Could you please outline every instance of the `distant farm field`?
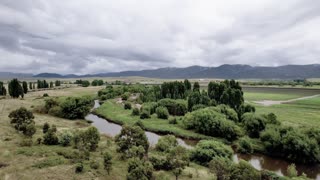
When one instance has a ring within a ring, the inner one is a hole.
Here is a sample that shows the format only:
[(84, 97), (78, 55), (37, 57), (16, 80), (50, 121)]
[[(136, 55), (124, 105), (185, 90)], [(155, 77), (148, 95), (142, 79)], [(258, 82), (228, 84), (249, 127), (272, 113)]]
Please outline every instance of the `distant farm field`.
[(257, 113), (273, 113), (277, 115), (278, 119), (286, 125), (295, 126), (316, 127), (320, 127), (320, 97), (315, 97), (308, 99), (299, 100), (286, 103), (273, 105), (269, 106), (260, 105), (252, 102), (257, 101), (267, 100), (276, 101), (282, 101), (320, 94), (320, 90), (318, 89), (289, 88), (255, 88), (244, 88), (244, 92), (245, 100), (250, 103), (254, 104), (257, 110)]

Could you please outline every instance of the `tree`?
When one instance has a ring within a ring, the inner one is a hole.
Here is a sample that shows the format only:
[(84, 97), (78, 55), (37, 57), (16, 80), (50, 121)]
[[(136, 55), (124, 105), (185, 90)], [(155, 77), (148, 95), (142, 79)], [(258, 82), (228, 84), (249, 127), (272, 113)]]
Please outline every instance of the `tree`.
[(56, 79), (55, 84), (56, 87), (61, 86), (61, 81), (57, 80)]
[(109, 152), (105, 152), (103, 158), (104, 168), (107, 172), (109, 176), (111, 169), (112, 171), (112, 157), (110, 153)]
[(33, 83), (33, 88), (31, 89), (37, 89), (35, 87), (35, 83)]
[(253, 113), (245, 113), (242, 118), (243, 124), (245, 129), (250, 137), (257, 138), (258, 138), (261, 131), (265, 129), (266, 125), (266, 118), (261, 115), (257, 115)]
[(184, 80), (184, 85), (186, 90), (191, 90), (191, 84), (189, 80), (187, 79)]
[(76, 147), (79, 148), (84, 148), (90, 151), (95, 151), (98, 146), (98, 144), (100, 140), (100, 135), (97, 128), (92, 126), (87, 129), (88, 130), (82, 131), (81, 131), (75, 134), (74, 138)]
[(86, 80), (82, 81), (82, 85), (81, 83), (82, 87), (86, 87), (90, 86), (90, 82)]
[(93, 101), (92, 101), (91, 97), (69, 97), (61, 103), (60, 104), (61, 110), (61, 114), (63, 118), (70, 119), (83, 119), (90, 111), (91, 106)]
[(50, 128), (50, 125), (46, 122), (43, 126), (43, 132), (44, 134), (47, 133)]
[(195, 82), (193, 86), (193, 91), (197, 91), (200, 92), (200, 86), (199, 82)]
[(53, 88), (54, 86), (53, 82), (50, 82), (50, 88)]
[(176, 147), (178, 146), (178, 142), (175, 137), (174, 135), (166, 135), (162, 137), (158, 140), (158, 142), (155, 147), (155, 148), (157, 151), (166, 152), (170, 151), (171, 149)]
[(3, 82), (0, 81), (0, 96), (6, 96), (7, 92), (5, 87), (3, 83)]
[(131, 158), (129, 161), (128, 165), (128, 169), (127, 180), (148, 180), (152, 179), (153, 169), (153, 167), (151, 163), (147, 161), (142, 160), (135, 158)]
[(208, 165), (209, 162), (215, 157), (219, 157), (226, 158), (231, 160), (233, 154), (233, 150), (228, 146), (220, 142), (212, 140), (201, 140), (191, 152), (191, 154), (190, 159), (202, 165)]
[(158, 118), (163, 119), (168, 119), (169, 115), (168, 109), (166, 107), (160, 106), (156, 108), (156, 113)]
[(26, 94), (27, 94), (28, 90), (28, 85), (26, 81), (23, 81), (22, 85), (23, 89), (23, 93)]
[(130, 126), (124, 125), (121, 130), (120, 134), (119, 134), (115, 137), (115, 141), (118, 146), (117, 151), (122, 153), (126, 156), (128, 156), (128, 150), (134, 146), (141, 146), (144, 148), (145, 152), (147, 152), (149, 147), (149, 143), (144, 131), (138, 126)]
[(10, 120), (11, 118), (11, 124), (14, 124), (15, 129), (19, 131), (22, 131), (24, 135), (28, 136), (32, 136), (35, 132), (35, 127), (31, 125), (35, 125), (33, 113), (25, 108), (23, 107), (22, 107), (14, 111), (12, 111), (9, 115)]
[(213, 157), (213, 158), (209, 163), (209, 168), (210, 172), (214, 173), (216, 175), (217, 179), (218, 180), (225, 180), (230, 179), (231, 168), (232, 166), (232, 161), (229, 159), (221, 157)]
[(178, 146), (176, 147), (171, 149), (168, 154), (167, 157), (167, 161), (168, 159), (169, 164), (171, 164), (173, 170), (172, 171), (176, 178), (176, 180), (178, 180), (178, 178), (181, 174), (183, 170), (189, 163), (189, 157), (187, 151), (184, 147), (180, 146)]
[(50, 128), (49, 128), (47, 132), (44, 134), (43, 139), (43, 143), (47, 145), (55, 145), (59, 144), (59, 140), (57, 134), (56, 136), (56, 132), (52, 127)]
[(29, 82), (29, 89), (33, 89), (32, 84), (32, 82)]
[(23, 97), (24, 96), (23, 91), (23, 89), (18, 80), (19, 79), (14, 79), (10, 81), (8, 86), (9, 88), (9, 93), (12, 98), (18, 98), (19, 96)]

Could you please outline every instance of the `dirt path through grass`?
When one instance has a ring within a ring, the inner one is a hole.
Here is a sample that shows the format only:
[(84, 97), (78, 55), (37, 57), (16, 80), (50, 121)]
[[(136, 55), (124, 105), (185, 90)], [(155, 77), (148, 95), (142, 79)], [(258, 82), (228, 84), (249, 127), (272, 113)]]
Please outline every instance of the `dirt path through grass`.
[(255, 101), (251, 101), (254, 103), (259, 104), (264, 106), (268, 106), (287, 103), (298, 101), (298, 100), (302, 100), (314, 98), (320, 96), (320, 94), (316, 94), (318, 95), (307, 96), (293, 99), (280, 101), (269, 100)]

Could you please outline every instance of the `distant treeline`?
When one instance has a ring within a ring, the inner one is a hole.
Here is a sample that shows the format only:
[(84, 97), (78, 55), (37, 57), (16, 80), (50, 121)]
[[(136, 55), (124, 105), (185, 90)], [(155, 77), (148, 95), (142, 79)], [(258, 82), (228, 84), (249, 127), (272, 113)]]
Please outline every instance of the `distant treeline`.
[(252, 82), (248, 81), (249, 82), (241, 82), (242, 85), (257, 86), (291, 86), (293, 87), (299, 85), (306, 87), (310, 86), (319, 85), (320, 85), (320, 82), (312, 82), (305, 79), (297, 79), (295, 80), (286, 81), (284, 80), (265, 80), (256, 82)]

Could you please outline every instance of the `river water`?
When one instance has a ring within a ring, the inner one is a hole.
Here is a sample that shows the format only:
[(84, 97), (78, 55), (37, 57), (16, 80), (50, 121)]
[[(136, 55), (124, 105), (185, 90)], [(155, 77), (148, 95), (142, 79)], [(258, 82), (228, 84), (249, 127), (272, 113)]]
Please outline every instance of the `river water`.
[[(280, 175), (286, 175), (286, 170), (289, 164), (291, 163), (284, 160), (271, 157), (260, 154), (253, 154), (249, 155), (243, 154), (235, 154), (233, 157), (234, 162), (238, 162), (240, 158), (248, 161), (252, 166), (259, 170), (263, 169), (272, 171)], [(93, 114), (88, 114), (85, 119), (92, 121), (92, 125), (98, 129), (100, 133), (103, 133), (113, 137), (120, 133), (122, 127), (119, 125), (108, 121)], [(309, 178), (317, 179), (315, 180), (320, 180), (320, 165), (311, 166), (296, 164), (297, 169), (300, 175), (303, 171)], [(146, 131), (146, 135), (151, 146), (155, 145), (161, 137), (161, 135)], [(178, 142), (180, 145), (190, 149), (196, 144), (195, 141), (191, 141), (180, 139), (182, 138), (177, 138)], [(98, 101), (95, 101), (94, 109), (99, 107), (100, 105)]]

